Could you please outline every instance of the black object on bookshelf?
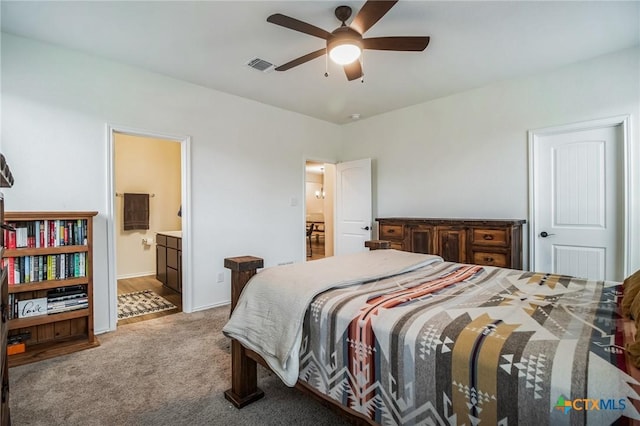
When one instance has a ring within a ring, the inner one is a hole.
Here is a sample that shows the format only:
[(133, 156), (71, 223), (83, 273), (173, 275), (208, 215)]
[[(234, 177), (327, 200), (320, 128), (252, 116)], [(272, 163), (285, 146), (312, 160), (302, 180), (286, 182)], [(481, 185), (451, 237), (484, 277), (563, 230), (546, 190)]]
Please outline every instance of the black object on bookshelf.
[(9, 167), (3, 154), (0, 154), (0, 187), (13, 187), (14, 179)]
[(19, 343), (23, 342), (31, 338), (31, 332), (27, 331), (27, 332), (15, 334), (9, 337), (8, 338), (8, 344), (12, 344)]

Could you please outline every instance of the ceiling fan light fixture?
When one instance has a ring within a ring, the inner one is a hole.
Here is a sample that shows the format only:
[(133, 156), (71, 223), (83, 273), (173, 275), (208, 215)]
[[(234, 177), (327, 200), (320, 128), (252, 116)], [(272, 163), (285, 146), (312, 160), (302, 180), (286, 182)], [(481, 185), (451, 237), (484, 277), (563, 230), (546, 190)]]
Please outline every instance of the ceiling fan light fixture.
[(327, 40), (327, 50), (330, 58), (336, 63), (342, 65), (347, 65), (357, 60), (360, 56), (362, 52), (362, 39), (361, 35), (347, 26), (344, 26), (337, 29), (332, 33), (332, 37)]
[(349, 42), (344, 42), (346, 43), (333, 46), (329, 52), (330, 58), (336, 63), (342, 65), (346, 65), (351, 63), (355, 61), (360, 57), (361, 53), (361, 48), (357, 44)]

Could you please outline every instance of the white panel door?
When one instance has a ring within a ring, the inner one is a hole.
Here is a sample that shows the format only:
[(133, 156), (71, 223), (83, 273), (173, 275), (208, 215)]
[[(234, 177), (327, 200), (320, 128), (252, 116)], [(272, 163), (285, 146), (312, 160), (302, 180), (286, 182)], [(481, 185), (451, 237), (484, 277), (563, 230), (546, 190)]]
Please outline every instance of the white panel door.
[(372, 218), (371, 175), (371, 158), (341, 163), (336, 165), (336, 230), (335, 253), (337, 255), (361, 252), (367, 250), (363, 243), (371, 238)]
[(624, 201), (622, 159), (623, 140), (620, 126), (609, 126), (584, 130), (575, 130), (536, 137), (533, 148), (535, 189), (534, 200), (534, 227), (533, 231), (534, 261), (533, 267), (536, 271), (556, 273), (601, 280), (621, 280), (623, 272), (624, 237), (623, 232), (623, 205)]

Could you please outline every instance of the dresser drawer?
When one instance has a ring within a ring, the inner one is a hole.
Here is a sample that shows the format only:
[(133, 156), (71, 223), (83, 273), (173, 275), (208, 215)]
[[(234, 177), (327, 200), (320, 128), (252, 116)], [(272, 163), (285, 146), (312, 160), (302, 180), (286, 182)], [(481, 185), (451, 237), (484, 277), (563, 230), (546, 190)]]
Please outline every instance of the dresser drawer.
[(379, 230), (379, 234), (380, 239), (385, 240), (403, 240), (403, 227), (404, 226), (400, 225), (380, 224)]
[(506, 229), (491, 229), (473, 228), (471, 234), (471, 244), (483, 245), (502, 246), (507, 246), (508, 242), (508, 234)]
[(472, 263), (480, 265), (492, 266), (503, 267), (508, 267), (509, 263), (507, 259), (507, 255), (503, 253), (499, 253), (478, 251), (473, 250), (472, 253)]

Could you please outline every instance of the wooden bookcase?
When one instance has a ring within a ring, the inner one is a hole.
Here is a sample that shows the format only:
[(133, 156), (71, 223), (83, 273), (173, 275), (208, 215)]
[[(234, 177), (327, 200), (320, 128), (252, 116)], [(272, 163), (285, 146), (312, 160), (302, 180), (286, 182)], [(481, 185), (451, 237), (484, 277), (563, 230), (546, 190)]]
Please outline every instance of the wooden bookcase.
[[(66, 260), (66, 266), (63, 273), (60, 262), (57, 266), (56, 277), (53, 277), (54, 270), (51, 266), (46, 272), (41, 272), (42, 281), (38, 275), (25, 280), (23, 271), (22, 283), (9, 283), (8, 290), (11, 302), (8, 329), (9, 337), (28, 333), (25, 352), (9, 355), (9, 366), (11, 367), (41, 360), (97, 346), (99, 342), (94, 334), (93, 313), (93, 288), (92, 243), (93, 219), (98, 212), (5, 212), (4, 220), (7, 225), (19, 225), (23, 227), (27, 224), (31, 224), (30, 236), (34, 239), (39, 237), (39, 242), (29, 242), (30, 247), (6, 248), (2, 256), (4, 267), (9, 270), (8, 275), (12, 277), (9, 259), (13, 258), (12, 263), (28, 261), (32, 264), (40, 262), (38, 269), (31, 267), (31, 275), (49, 262), (53, 264)], [(55, 290), (61, 291), (72, 288), (85, 290), (87, 303), (72, 310), (35, 316), (19, 317), (14, 306), (20, 300), (47, 298)], [(65, 232), (64, 223), (68, 226), (68, 238), (66, 242), (54, 243), (50, 234), (54, 229), (58, 229), (57, 236), (62, 239)], [(71, 263), (74, 258), (76, 263), (73, 268)], [(40, 225), (38, 230), (34, 229), (36, 224)]]

